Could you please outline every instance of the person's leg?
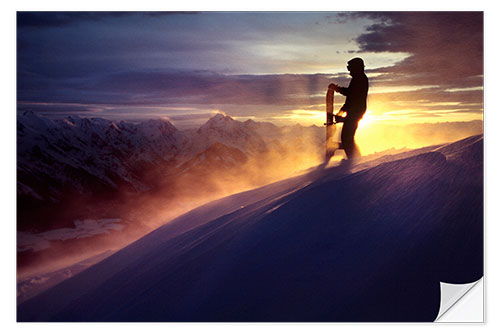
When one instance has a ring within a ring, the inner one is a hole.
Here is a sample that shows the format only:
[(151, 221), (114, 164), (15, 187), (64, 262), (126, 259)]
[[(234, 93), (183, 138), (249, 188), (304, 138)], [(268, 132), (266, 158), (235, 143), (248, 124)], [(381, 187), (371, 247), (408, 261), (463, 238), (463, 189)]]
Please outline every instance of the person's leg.
[(358, 155), (354, 139), (355, 133), (357, 129), (358, 125), (358, 120), (346, 119), (344, 122), (342, 131), (341, 136), (341, 140), (346, 154), (349, 160), (350, 159)]

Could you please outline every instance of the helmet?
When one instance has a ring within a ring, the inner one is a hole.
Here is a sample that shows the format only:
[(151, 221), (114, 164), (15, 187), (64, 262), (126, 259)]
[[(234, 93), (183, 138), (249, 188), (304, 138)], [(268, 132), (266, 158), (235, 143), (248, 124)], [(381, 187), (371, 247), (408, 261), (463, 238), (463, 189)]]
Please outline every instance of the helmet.
[(357, 57), (358, 58), (354, 58), (348, 61), (348, 68), (349, 70), (358, 71), (363, 71), (365, 66), (364, 67), (364, 62), (361, 58)]

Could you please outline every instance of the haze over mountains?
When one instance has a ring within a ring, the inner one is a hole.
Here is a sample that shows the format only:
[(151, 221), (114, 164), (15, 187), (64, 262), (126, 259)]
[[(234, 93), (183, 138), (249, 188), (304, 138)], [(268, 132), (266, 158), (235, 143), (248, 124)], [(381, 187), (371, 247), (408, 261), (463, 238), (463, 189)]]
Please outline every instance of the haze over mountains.
[(157, 187), (158, 179), (152, 176), (169, 176), (189, 171), (187, 167), (207, 168), (207, 164), (201, 160), (220, 157), (219, 167), (225, 168), (243, 164), (250, 158), (271, 151), (286, 154), (287, 143), (300, 144), (295, 149), (320, 151), (321, 128), (317, 127), (303, 128), (299, 126), (300, 130), (289, 130), (275, 126), (269, 123), (257, 123), (251, 120), (241, 123), (221, 114), (216, 115), (196, 131), (179, 131), (166, 119), (156, 119), (136, 124), (124, 121), (116, 122), (100, 118), (83, 118), (70, 116), (60, 120), (53, 120), (38, 116), (30, 112), (24, 112), (18, 118), (18, 183), (20, 195), (40, 200), (46, 200), (54, 202), (61, 200), (66, 191), (72, 191), (76, 194), (100, 194), (114, 190), (123, 189), (132, 192), (143, 192)]
[(63, 251), (55, 244), (82, 245), (82, 239), (100, 239), (104, 242), (117, 232), (124, 234), (116, 242), (123, 243), (123, 238), (134, 238), (187, 210), (213, 199), (268, 183), (289, 176), (295, 172), (319, 163), (322, 155), (323, 131), (321, 127), (304, 127), (300, 126), (278, 127), (270, 123), (260, 123), (250, 120), (241, 122), (218, 113), (197, 130), (179, 130), (166, 119), (158, 119), (137, 123), (122, 121), (116, 122), (100, 118), (83, 118), (72, 116), (54, 120), (28, 112), (18, 114), (18, 148), (17, 173), (18, 195), (18, 232), (19, 268), (40, 262), (40, 251), (55, 251), (51, 254), (56, 257)]

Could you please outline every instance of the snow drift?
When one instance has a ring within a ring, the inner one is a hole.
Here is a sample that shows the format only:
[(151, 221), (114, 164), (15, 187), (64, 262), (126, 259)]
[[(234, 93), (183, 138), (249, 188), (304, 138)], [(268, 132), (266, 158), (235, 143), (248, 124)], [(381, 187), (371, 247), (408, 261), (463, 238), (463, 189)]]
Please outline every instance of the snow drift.
[(466, 283), (478, 280), (483, 275), (483, 137), (475, 136), (447, 145), (422, 149), (355, 165), (313, 170), (303, 175), (210, 203), (181, 216), (97, 264), (20, 305), (18, 311), (18, 321), (348, 321), (433, 321), (440, 310), (440, 281), (450, 283)]

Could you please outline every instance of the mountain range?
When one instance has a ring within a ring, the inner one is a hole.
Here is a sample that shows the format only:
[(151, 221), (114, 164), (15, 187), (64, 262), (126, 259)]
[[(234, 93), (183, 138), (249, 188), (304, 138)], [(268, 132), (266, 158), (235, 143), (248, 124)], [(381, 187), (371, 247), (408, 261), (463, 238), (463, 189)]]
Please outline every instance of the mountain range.
[(218, 172), (223, 176), (235, 175), (243, 169), (248, 169), (248, 163), (258, 161), (268, 161), (271, 152), (288, 158), (301, 155), (308, 158), (314, 154), (321, 156), (322, 129), (318, 127), (278, 127), (269, 123), (261, 123), (250, 120), (242, 122), (218, 113), (197, 130), (180, 131), (167, 119), (156, 119), (138, 123), (122, 121), (117, 122), (100, 118), (85, 118), (70, 116), (60, 119), (49, 119), (31, 112), (23, 112), (18, 115), (17, 128), (17, 178), (19, 227), (23, 229), (40, 228), (40, 222), (36, 226), (32, 223), (33, 217), (45, 216), (50, 219), (57, 220), (54, 213), (68, 206), (75, 207), (67, 202), (78, 198), (97, 201), (116, 199), (125, 194), (141, 193), (178, 186), (180, 177), (194, 180), (202, 187), (210, 185), (206, 175)]

